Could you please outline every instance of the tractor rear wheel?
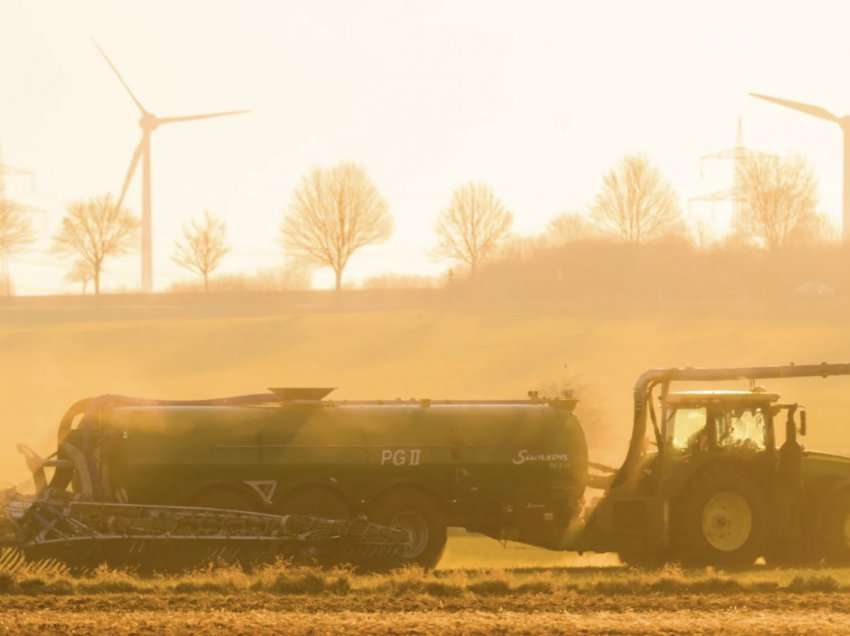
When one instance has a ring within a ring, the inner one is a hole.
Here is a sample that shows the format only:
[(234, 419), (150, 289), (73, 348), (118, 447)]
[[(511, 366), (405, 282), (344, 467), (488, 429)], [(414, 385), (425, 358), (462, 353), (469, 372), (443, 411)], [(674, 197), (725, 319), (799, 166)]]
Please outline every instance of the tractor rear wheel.
[(824, 531), (824, 546), (826, 560), (830, 563), (837, 564), (850, 564), (850, 492), (842, 492), (834, 499), (834, 504), (826, 516)]
[(675, 532), (678, 536), (677, 557), (686, 564), (734, 567), (750, 566), (763, 552), (767, 527), (765, 498), (759, 487), (750, 479), (734, 470), (725, 469), (712, 471), (696, 476), (695, 481), (683, 496)]
[(406, 530), (411, 538), (402, 554), (403, 564), (413, 564), (428, 568), (434, 568), (439, 561), (445, 548), (447, 537), (447, 526), (445, 518), (432, 498), (416, 490), (405, 488), (400, 488), (387, 493), (375, 502), (370, 511), (369, 520), (375, 523)]

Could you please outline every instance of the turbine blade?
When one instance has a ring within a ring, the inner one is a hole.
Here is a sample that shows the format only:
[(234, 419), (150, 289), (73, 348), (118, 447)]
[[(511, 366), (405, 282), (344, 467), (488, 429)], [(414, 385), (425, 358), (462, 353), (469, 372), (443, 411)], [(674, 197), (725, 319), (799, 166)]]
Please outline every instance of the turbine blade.
[(829, 111), (821, 107), (800, 102), (763, 95), (755, 93), (750, 93), (751, 96), (774, 103), (823, 119), (834, 122), (840, 123), (840, 119)]
[(120, 73), (117, 68), (96, 41), (93, 40), (94, 46), (96, 47), (107, 63), (111, 68), (131, 98), (142, 113), (148, 113), (131, 89)]
[(140, 158), (144, 141), (144, 136), (137, 146), (134, 152), (118, 199), (116, 205), (116, 209), (120, 209), (131, 181)]
[(236, 110), (234, 111), (228, 111), (202, 114), (182, 116), (157, 118), (158, 123), (161, 124), (184, 122), (200, 120), (228, 116), (242, 114), (252, 112), (249, 110)]

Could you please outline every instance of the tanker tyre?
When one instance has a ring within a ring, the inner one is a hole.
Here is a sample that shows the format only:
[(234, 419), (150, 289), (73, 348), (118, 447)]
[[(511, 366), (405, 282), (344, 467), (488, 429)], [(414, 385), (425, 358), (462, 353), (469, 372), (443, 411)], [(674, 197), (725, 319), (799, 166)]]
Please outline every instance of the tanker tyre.
[(826, 561), (831, 564), (850, 565), (850, 492), (841, 492), (836, 497), (833, 505), (825, 516), (823, 543)]
[(752, 480), (732, 469), (711, 470), (695, 476), (692, 484), (682, 497), (673, 531), (677, 558), (686, 565), (732, 567), (748, 567), (764, 552), (767, 532), (767, 511), (765, 498), (761, 490)]
[(447, 542), (447, 525), (445, 517), (431, 497), (414, 489), (401, 488), (393, 490), (379, 498), (370, 509), (369, 520), (375, 523), (408, 530), (411, 540), (401, 556), (399, 565), (417, 565), (429, 569), (434, 568), (441, 558)]

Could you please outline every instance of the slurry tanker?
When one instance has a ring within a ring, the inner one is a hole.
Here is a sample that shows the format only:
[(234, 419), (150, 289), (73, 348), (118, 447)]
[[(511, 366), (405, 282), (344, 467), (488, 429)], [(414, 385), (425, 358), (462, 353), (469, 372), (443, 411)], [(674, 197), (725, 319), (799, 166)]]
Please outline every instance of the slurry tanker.
[[(712, 369), (659, 369), (642, 373), (635, 386), (632, 434), (626, 457), (618, 470), (589, 462), (586, 440), (570, 395), (549, 399), (531, 393), (526, 401), (397, 400), (337, 401), (326, 399), (331, 389), (270, 389), (268, 393), (200, 401), (147, 400), (108, 395), (76, 402), (59, 425), (57, 451), (45, 460), (21, 446), (35, 479), (35, 498), (9, 493), (5, 508), (14, 543), (33, 556), (50, 556), (80, 563), (104, 561), (161, 568), (194, 554), (196, 559), (229, 554), (236, 559), (290, 555), (328, 562), (436, 565), (445, 547), (448, 526), (555, 550), (614, 552), (633, 565), (656, 565), (667, 561), (742, 567), (761, 557), (775, 563), (850, 562), (850, 458), (806, 451), (799, 441), (808, 426), (804, 408), (754, 384), (759, 380), (850, 375), (850, 364), (824, 364)], [(677, 381), (692, 384), (750, 380), (748, 390), (671, 390)], [(599, 492), (595, 506), (586, 505), (587, 489)]]

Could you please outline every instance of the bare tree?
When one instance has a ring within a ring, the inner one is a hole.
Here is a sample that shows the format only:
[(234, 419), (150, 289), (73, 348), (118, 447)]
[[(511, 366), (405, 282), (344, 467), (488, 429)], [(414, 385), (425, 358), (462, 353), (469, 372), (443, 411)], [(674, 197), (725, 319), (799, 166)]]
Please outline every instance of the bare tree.
[(12, 296), (14, 292), (14, 287), (9, 267), (9, 260), (11, 256), (22, 251), (35, 241), (36, 236), (32, 224), (30, 214), (33, 210), (10, 197), (6, 191), (5, 174), (6, 167), (0, 164), (0, 295)]
[(136, 248), (135, 242), (140, 224), (137, 218), (126, 208), (117, 208), (110, 195), (104, 195), (83, 201), (78, 201), (69, 205), (61, 227), (53, 242), (53, 251), (61, 256), (73, 256), (87, 264), (91, 270), (96, 295), (100, 295), (100, 281), (104, 262), (107, 258), (124, 254)]
[(175, 263), (202, 276), (204, 284), (204, 291), (209, 292), (209, 275), (217, 269), (223, 258), (230, 250), (225, 241), (226, 227), (223, 221), (205, 210), (202, 222), (193, 221), (190, 227), (183, 227), (183, 242), (177, 241), (173, 258)]
[(434, 253), (465, 263), (470, 269), (470, 276), (474, 277), (482, 263), (510, 233), (513, 217), (488, 185), (481, 183), (468, 183), (454, 191), (449, 206), (441, 213), (436, 226), (438, 245)]
[(753, 238), (763, 243), (770, 250), (781, 248), (792, 239), (811, 241), (826, 233), (826, 226), (817, 213), (817, 181), (804, 159), (798, 156), (784, 158), (768, 155), (757, 155), (739, 162), (736, 174), (737, 193), (741, 202), (738, 213), (733, 220), (733, 232), (743, 238)]
[(89, 263), (83, 260), (78, 260), (74, 262), (71, 270), (66, 275), (65, 280), (70, 283), (79, 283), (82, 287), (82, 294), (85, 295), (87, 291), (88, 285), (92, 280), (93, 276), (92, 269)]
[(557, 246), (593, 238), (598, 236), (598, 232), (586, 215), (578, 212), (565, 212), (553, 218), (548, 224), (544, 235), (547, 243), (553, 246)]
[(601, 189), (597, 195), (591, 211), (592, 219), (601, 232), (613, 234), (628, 242), (639, 243), (682, 231), (683, 223), (680, 208), (674, 191), (658, 170), (643, 155), (625, 156), (604, 178)]
[(25, 207), (7, 196), (0, 181), (0, 257), (5, 258), (24, 249), (35, 240), (35, 235), (28, 211)]
[(335, 289), (340, 290), (344, 270), (353, 254), (362, 247), (386, 241), (392, 233), (393, 221), (386, 202), (361, 166), (350, 162), (344, 162), (327, 169), (315, 168), (303, 177), (295, 192), (281, 227), (282, 244), (290, 257), (309, 261), (317, 265), (330, 267), (335, 273)]
[(0, 295), (7, 296), (13, 296), (14, 288), (9, 267), (9, 260), (11, 256), (25, 249), (35, 240), (35, 235), (27, 208), (8, 197), (4, 191), (2, 181), (0, 181)]

